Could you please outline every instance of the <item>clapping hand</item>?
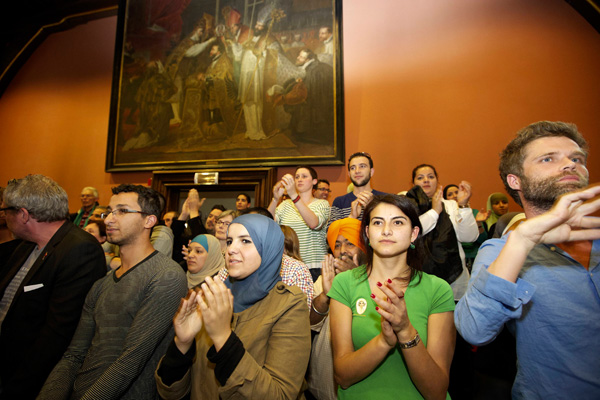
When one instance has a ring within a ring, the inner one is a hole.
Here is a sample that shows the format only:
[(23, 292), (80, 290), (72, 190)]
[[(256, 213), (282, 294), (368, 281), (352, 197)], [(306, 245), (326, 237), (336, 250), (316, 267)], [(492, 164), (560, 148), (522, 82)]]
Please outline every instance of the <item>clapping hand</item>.
[(198, 300), (200, 309), (201, 310), (206, 331), (212, 340), (216, 350), (219, 351), (228, 339), (231, 333), (231, 322), (233, 311), (233, 296), (231, 292), (221, 280), (207, 277), (200, 287), (204, 297)]
[(192, 219), (198, 216), (200, 207), (201, 207), (206, 199), (204, 198), (200, 199), (198, 191), (195, 189), (191, 189), (186, 200), (187, 205), (189, 210), (189, 214)]
[(333, 280), (336, 274), (334, 263), (335, 257), (329, 253), (322, 262), (322, 275), (323, 293), (327, 294), (331, 288)]
[(360, 215), (369, 202), (373, 199), (373, 194), (370, 190), (365, 192), (361, 192), (357, 197), (351, 204), (351, 212), (350, 217), (352, 218), (359, 219)]
[(179, 308), (173, 320), (173, 324), (175, 332), (175, 343), (178, 349), (184, 354), (188, 351), (194, 342), (196, 334), (201, 330), (203, 324), (202, 315), (198, 305), (198, 298), (200, 294), (193, 290), (190, 290), (187, 297), (182, 299), (181, 300)]
[(432, 198), (432, 209), (433, 209), (439, 214), (442, 212), (443, 208), (442, 197), (443, 199), (443, 186), (439, 184)]
[(334, 263), (335, 273), (337, 274), (348, 270), (353, 269), (359, 266), (358, 255), (359, 254), (355, 254), (351, 259), (348, 255), (343, 255), (339, 258), (334, 258)]
[(187, 261), (189, 253), (189, 248), (187, 247), (191, 244), (191, 240), (188, 240), (188, 244), (187, 246), (185, 245), (182, 246), (182, 251), (183, 259)]
[(274, 186), (273, 190), (273, 194), (274, 198), (278, 203), (279, 201), (285, 192), (285, 189), (281, 181), (280, 181)]
[[(405, 338), (414, 336), (414, 329), (408, 317), (405, 299), (404, 298), (405, 288), (401, 287), (399, 282), (388, 279), (386, 282), (377, 284), (382, 293), (387, 296), (387, 300), (373, 294), (371, 296), (378, 305), (376, 309), (383, 319), (388, 322), (391, 328), (395, 334), (398, 341), (403, 342), (409, 340)], [(385, 325), (382, 322), (382, 330)], [(385, 337), (386, 333), (382, 331)]]
[(459, 185), (459, 189), (457, 197), (457, 202), (460, 206), (464, 206), (468, 205), (470, 199), (472, 194), (471, 184), (469, 182), (465, 181), (461, 181)]
[(296, 192), (294, 177), (290, 174), (285, 174), (282, 178), (280, 182), (283, 187), (292, 200), (296, 198), (297, 196), (297, 190)]
[(476, 220), (476, 222), (485, 222), (490, 215), (491, 214), (491, 210), (483, 210), (483, 209), (479, 211), (475, 218)]
[(523, 239), (535, 244), (544, 243), (548, 244), (584, 240), (594, 240), (600, 238), (600, 218), (591, 215), (600, 210), (600, 184), (585, 189), (562, 195), (550, 210), (542, 214), (521, 223), (515, 231)]

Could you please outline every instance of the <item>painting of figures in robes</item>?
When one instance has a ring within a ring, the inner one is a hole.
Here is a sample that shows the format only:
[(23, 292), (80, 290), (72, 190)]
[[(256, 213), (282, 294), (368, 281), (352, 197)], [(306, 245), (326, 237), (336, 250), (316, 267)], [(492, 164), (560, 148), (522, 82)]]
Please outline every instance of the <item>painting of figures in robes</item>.
[(111, 171), (152, 170), (157, 169), (278, 166), (307, 164), (314, 165), (342, 165), (344, 161), (344, 138), (341, 0), (122, 0), (119, 8), (118, 29), (111, 105), (106, 170)]

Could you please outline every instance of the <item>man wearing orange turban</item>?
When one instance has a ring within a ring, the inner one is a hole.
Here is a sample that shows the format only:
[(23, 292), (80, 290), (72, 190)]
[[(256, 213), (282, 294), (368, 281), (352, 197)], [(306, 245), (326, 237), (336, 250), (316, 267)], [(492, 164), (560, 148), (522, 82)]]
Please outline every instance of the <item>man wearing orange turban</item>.
[[(359, 248), (364, 253), (366, 253), (366, 249), (360, 238), (360, 231), (361, 221), (354, 218), (343, 218), (345, 219), (336, 220), (329, 226), (327, 234), (327, 241), (332, 252), (336, 258), (340, 258), (340, 255), (336, 255), (336, 242), (339, 251), (344, 254), (343, 245), (347, 242)], [(338, 240), (338, 236), (342, 236), (344, 240)]]
[(317, 398), (323, 400), (332, 400), (337, 399), (333, 373), (333, 360), (330, 337), (328, 313), (330, 299), (326, 295), (330, 288), (334, 276), (339, 273), (360, 266), (366, 262), (366, 248), (360, 239), (361, 227), (361, 221), (354, 218), (343, 218), (335, 221), (329, 226), (327, 234), (327, 241), (334, 255), (327, 255), (323, 263), (322, 274), (314, 284), (314, 297), (312, 302), (310, 315), (311, 329), (317, 333), (313, 341), (308, 380), (309, 390)]

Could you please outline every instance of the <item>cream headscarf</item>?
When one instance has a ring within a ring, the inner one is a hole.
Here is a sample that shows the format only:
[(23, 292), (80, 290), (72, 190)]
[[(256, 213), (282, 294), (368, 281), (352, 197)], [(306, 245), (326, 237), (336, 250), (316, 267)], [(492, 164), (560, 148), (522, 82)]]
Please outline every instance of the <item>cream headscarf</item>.
[(492, 208), (492, 204), (497, 201), (503, 200), (508, 202), (508, 198), (505, 194), (501, 193), (493, 193), (488, 197), (487, 204), (487, 210), (491, 211), (489, 216), (485, 222), (488, 229), (497, 222), (501, 215), (496, 214)]
[(225, 267), (225, 261), (221, 252), (220, 244), (218, 239), (211, 235), (206, 235), (202, 234), (195, 237), (192, 241), (201, 245), (206, 250), (208, 254), (203, 267), (199, 272), (193, 273), (187, 272), (188, 288), (192, 288), (202, 283), (207, 276), (212, 276), (219, 272), (223, 268)]

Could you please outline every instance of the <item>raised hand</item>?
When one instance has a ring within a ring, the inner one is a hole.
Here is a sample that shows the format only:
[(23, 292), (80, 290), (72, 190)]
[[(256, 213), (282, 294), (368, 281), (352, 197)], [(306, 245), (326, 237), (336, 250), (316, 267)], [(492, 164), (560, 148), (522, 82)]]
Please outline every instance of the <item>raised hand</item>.
[(327, 254), (325, 258), (322, 263), (322, 275), (323, 289), (323, 293), (327, 294), (331, 288), (333, 280), (336, 274), (334, 266), (334, 262), (335, 258), (331, 254)]
[(479, 211), (475, 218), (476, 220), (476, 222), (485, 222), (490, 215), (491, 214), (491, 210), (483, 210), (483, 209)]
[(200, 199), (198, 191), (195, 189), (191, 189), (189, 192), (187, 200), (190, 216), (192, 218), (197, 217), (199, 214), (199, 210), (200, 208), (203, 204), (206, 199), (204, 198)]
[(182, 207), (180, 215), (178, 218), (178, 220), (187, 221), (187, 218), (188, 220), (190, 213), (190, 211), (188, 199), (187, 197), (182, 206)]
[(273, 189), (273, 194), (274, 198), (278, 203), (285, 191), (285, 189), (281, 181), (277, 182)]
[(464, 206), (468, 205), (470, 199), (472, 194), (471, 184), (469, 182), (465, 181), (461, 181), (459, 185), (458, 184), (459, 189), (457, 197), (457, 201), (459, 205), (460, 206)]
[(233, 311), (233, 296), (231, 292), (220, 279), (213, 280), (211, 277), (207, 277), (201, 287), (204, 297), (198, 301), (202, 312), (205, 329), (212, 340), (216, 350), (219, 351), (231, 334), (231, 322)]
[(432, 198), (432, 209), (433, 209), (439, 214), (441, 213), (443, 209), (443, 205), (442, 201), (443, 197), (443, 186), (439, 184)]
[(285, 190), (290, 197), (290, 199), (294, 200), (297, 196), (297, 191), (296, 191), (294, 178), (291, 174), (287, 174), (282, 177), (281, 182)]
[(183, 259), (187, 261), (188, 255), (189, 255), (189, 251), (188, 246), (190, 245), (191, 241), (192, 240), (188, 240), (188, 244), (182, 246), (182, 251)]
[(199, 308), (197, 300), (200, 296), (195, 290), (189, 290), (187, 298), (181, 299), (179, 308), (173, 319), (173, 324), (175, 332), (175, 343), (178, 349), (184, 354), (187, 352), (194, 342), (196, 334), (201, 330), (203, 323), (202, 314)]

